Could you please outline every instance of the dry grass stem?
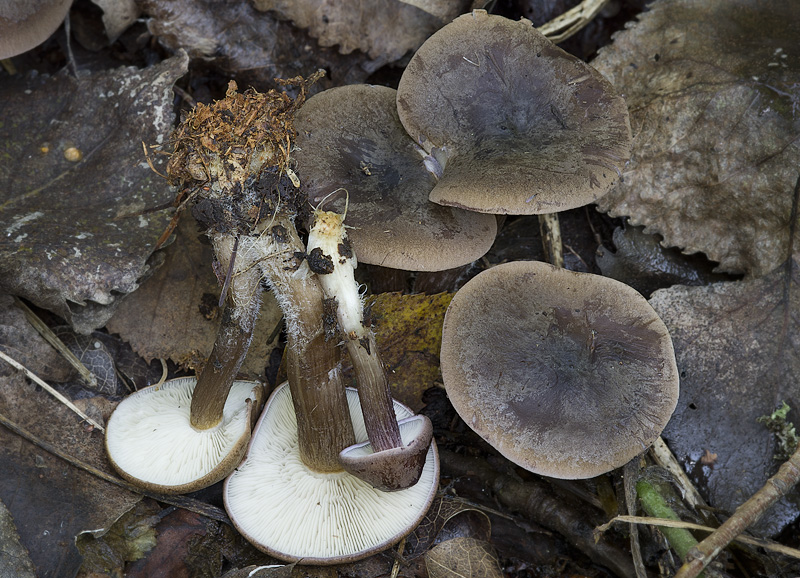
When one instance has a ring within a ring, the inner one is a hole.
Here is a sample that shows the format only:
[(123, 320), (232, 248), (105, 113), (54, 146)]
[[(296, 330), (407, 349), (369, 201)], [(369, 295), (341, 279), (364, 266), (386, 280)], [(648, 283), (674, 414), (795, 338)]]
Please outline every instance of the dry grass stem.
[(603, 8), (608, 2), (608, 0), (584, 0), (583, 2), (554, 19), (538, 28), (538, 30), (554, 43), (558, 43), (563, 41), (575, 34), (587, 25)]
[(24, 366), (1, 351), (0, 352), (0, 358), (16, 369), (22, 371), (26, 376), (45, 389), (50, 394), (62, 403), (88, 423), (101, 432), (105, 432), (104, 428), (73, 404), (70, 400), (54, 389), (48, 384)]
[[(610, 528), (616, 522), (677, 528), (713, 533), (716, 529), (710, 527), (683, 521), (679, 521), (662, 518), (658, 518), (635, 516), (616, 516), (608, 522), (596, 528), (595, 531), (598, 536)], [(744, 535), (739, 535), (734, 540), (738, 542), (752, 546), (758, 547), (794, 558), (800, 559), (800, 550), (792, 548), (767, 540), (760, 539)]]

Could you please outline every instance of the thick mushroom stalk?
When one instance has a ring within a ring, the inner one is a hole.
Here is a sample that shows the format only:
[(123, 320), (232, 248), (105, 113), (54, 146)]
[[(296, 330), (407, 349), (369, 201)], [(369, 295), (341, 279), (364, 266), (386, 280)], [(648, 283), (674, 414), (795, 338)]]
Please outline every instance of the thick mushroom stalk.
[(217, 235), (213, 239), (216, 254), (221, 263), (230, 273), (229, 290), (221, 322), (209, 360), (199, 378), (182, 378), (140, 390), (122, 401), (111, 416), (106, 433), (106, 446), (112, 465), (126, 479), (151, 490), (167, 493), (182, 493), (200, 489), (223, 479), (241, 461), (250, 438), (251, 430), (263, 400), (263, 386), (256, 382), (234, 381), (249, 348), (260, 305), (260, 272), (247, 258), (233, 259), (235, 244), (247, 248), (253, 240), (245, 238), (240, 243), (229, 237)]
[(197, 382), (192, 396), (190, 419), (192, 427), (202, 430), (214, 427), (222, 421), (224, 405), (231, 387), (248, 351), (260, 308), (260, 270), (245, 258), (235, 259), (234, 247), (241, 244), (246, 254), (253, 239), (234, 240), (228, 235), (213, 235), (212, 242), (217, 259), (224, 270), (231, 270), (229, 289), (220, 327), (210, 356)]
[[(303, 104), (307, 87), (317, 76), (305, 81), (299, 78), (290, 81), (300, 86), (300, 93), (294, 101), (284, 94), (273, 91), (263, 94), (250, 90), (238, 94), (232, 81), (225, 99), (209, 107), (199, 105), (178, 131), (176, 149), (168, 166), (168, 174), (182, 184), (193, 183), (197, 197), (192, 211), (196, 219), (205, 227), (218, 249), (236, 237), (240, 245), (236, 258), (266, 278), (286, 318), (289, 377), (297, 416), (302, 459), (309, 468), (318, 472), (342, 471), (338, 461), (338, 451), (354, 442), (344, 390), (339, 375), (339, 356), (334, 347), (325, 343), (322, 325), (322, 293), (318, 282), (302, 262), (305, 249), (297, 234), (293, 218), (303, 211), (305, 202), (297, 187), (297, 179), (290, 167), (289, 153), (292, 147), (294, 113)], [(225, 261), (218, 256), (224, 271)]]
[(314, 223), (309, 234), (307, 259), (310, 267), (319, 277), (326, 299), (326, 310), (331, 311), (335, 308), (339, 328), (352, 362), (359, 389), (360, 400), (371, 451), (363, 444), (345, 449), (340, 456), (341, 465), (350, 473), (385, 491), (394, 491), (410, 487), (417, 482), (422, 471), (433, 434), (432, 425), (427, 417), (419, 415), (407, 419), (405, 440), (395, 414), (391, 393), (372, 330), (363, 321), (363, 304), (354, 275), (356, 260), (348, 241), (343, 223), (344, 216), (339, 213), (316, 210)]
[(342, 470), (338, 457), (342, 449), (355, 443), (354, 436), (340, 370), (340, 354), (334, 344), (327, 342), (323, 323), (323, 293), (318, 277), (313, 274), (303, 259), (305, 248), (297, 233), (294, 223), (287, 216), (277, 215), (260, 235), (261, 242), (255, 246), (261, 271), (268, 282), (284, 314), (287, 340), (287, 373), (296, 415), (301, 459), (310, 469), (319, 472), (334, 472)]

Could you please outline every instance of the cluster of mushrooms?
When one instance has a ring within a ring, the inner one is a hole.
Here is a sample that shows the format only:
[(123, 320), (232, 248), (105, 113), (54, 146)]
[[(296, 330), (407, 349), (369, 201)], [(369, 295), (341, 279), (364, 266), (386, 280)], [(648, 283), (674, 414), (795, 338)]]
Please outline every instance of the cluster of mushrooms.
[[(631, 149), (626, 105), (600, 73), (551, 44), (525, 20), (516, 22), (477, 11), (460, 17), (432, 36), (411, 59), (397, 89), (358, 85), (330, 89), (304, 101), (309, 80), (292, 79), (300, 94), (293, 100), (281, 93), (237, 92), (233, 82), (225, 99), (208, 106), (198, 105), (177, 130), (167, 174), (180, 188), (179, 209), (188, 206), (213, 243), (226, 308), (211, 356), (199, 377), (178, 379), (135, 393), (120, 404), (107, 424), (107, 449), (113, 465), (125, 478), (159, 492), (187, 492), (226, 478), (223, 499), (233, 523), (257, 548), (285, 560), (328, 564), (357, 560), (395, 544), (420, 522), (438, 489), (438, 459), (430, 421), (393, 400), (353, 272), (357, 261), (416, 271), (444, 270), (470, 263), (488, 251), (496, 233), (496, 214), (538, 214), (574, 208), (597, 200), (617, 182)], [(620, 282), (529, 261), (499, 265), (476, 276), (456, 294), (445, 316), (441, 357), (442, 376), (450, 399), (465, 422), (511, 460), (536, 473), (566, 478), (591, 477), (621, 466), (656, 440), (676, 405), (679, 384), (668, 330), (643, 298)], [(234, 379), (251, 340), (264, 280), (285, 312), (288, 383), (277, 387), (262, 410), (262, 385)], [(353, 363), (358, 390), (344, 388), (340, 371), (341, 343)], [(297, 231), (309, 230), (305, 243)]]

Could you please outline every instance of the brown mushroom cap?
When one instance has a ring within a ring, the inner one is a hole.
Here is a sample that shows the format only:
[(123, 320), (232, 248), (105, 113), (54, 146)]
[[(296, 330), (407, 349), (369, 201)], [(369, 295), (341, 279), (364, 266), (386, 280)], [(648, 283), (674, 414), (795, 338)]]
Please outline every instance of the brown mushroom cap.
[[(437, 180), (425, 167), (425, 152), (416, 145), (400, 124), (396, 109), (396, 91), (386, 87), (367, 85), (350, 85), (324, 91), (309, 99), (298, 113), (295, 121), (297, 149), (294, 153), (300, 178), (307, 190), (310, 202), (315, 205), (338, 189), (345, 189), (349, 198), (346, 221), (357, 258), (361, 262), (414, 271), (434, 271), (458, 267), (478, 259), (488, 251), (496, 235), (496, 222), (493, 217), (433, 204), (427, 199)], [(344, 212), (346, 200), (343, 191), (334, 202), (326, 205), (326, 209)]]
[(0, 4), (0, 59), (9, 58), (30, 50), (43, 42), (59, 27), (69, 10), (73, 0), (3, 0)]
[(672, 343), (665, 325), (643, 297), (627, 285), (605, 277), (559, 269), (540, 262), (512, 262), (484, 271), (467, 283), (453, 298), (444, 319), (441, 362), (444, 384), (454, 406), (465, 422), (507, 458), (532, 472), (559, 478), (583, 478), (595, 476), (623, 465), (653, 443), (667, 423), (678, 401), (679, 381)]
[(594, 202), (619, 181), (624, 164), (630, 156), (631, 136), (626, 103), (596, 70), (552, 44), (526, 20), (513, 21), (478, 10), (459, 17), (433, 35), (414, 55), (399, 81), (397, 106), (401, 121), (410, 135), (442, 163), (443, 175), (429, 197), (437, 203), (488, 213), (509, 214), (537, 214), (561, 211)]
[(417, 483), (420, 478), (427, 463), (427, 457), (433, 438), (433, 427), (426, 415), (416, 415), (399, 422), (402, 441), (401, 445), (385, 450), (376, 452), (368, 441), (345, 448), (340, 454), (340, 463), (346, 471), (382, 491), (395, 491), (405, 489)]

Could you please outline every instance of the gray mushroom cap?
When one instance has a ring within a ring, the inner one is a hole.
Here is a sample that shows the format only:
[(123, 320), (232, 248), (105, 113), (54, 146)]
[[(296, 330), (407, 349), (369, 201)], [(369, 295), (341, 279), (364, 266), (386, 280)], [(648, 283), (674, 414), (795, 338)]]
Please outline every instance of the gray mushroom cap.
[(526, 20), (513, 21), (478, 10), (459, 17), (430, 37), (414, 55), (399, 82), (397, 103), (399, 116), (409, 135), (441, 163), (442, 175), (429, 198), (437, 203), (488, 213), (507, 214), (536, 214), (556, 212), (584, 205), (597, 200), (620, 180), (622, 169), (630, 155), (631, 137), (626, 104), (599, 72), (553, 45)]
[(557, 478), (588, 478), (620, 467), (652, 444), (664, 429), (678, 401), (679, 380), (672, 343), (665, 325), (643, 297), (633, 289), (613, 279), (559, 269), (540, 262), (510, 262), (485, 271), (468, 282), (453, 298), (444, 319), (441, 361), (443, 380), (452, 404), (467, 424), (507, 458), (530, 471)]
[(9, 58), (30, 50), (43, 42), (56, 31), (66, 16), (73, 0), (5, 0), (0, 3), (0, 59)]
[(425, 165), (426, 153), (414, 143), (400, 124), (396, 109), (396, 91), (386, 87), (367, 85), (349, 85), (321, 92), (308, 100), (295, 118), (297, 149), (294, 153), (300, 178), (307, 190), (310, 202), (315, 205), (337, 190), (344, 189), (324, 208), (343, 212), (349, 195), (346, 222), (358, 262), (416, 271), (435, 271), (458, 267), (478, 259), (488, 251), (496, 235), (496, 220), (492, 217), (432, 203), (427, 199), (437, 180)]
[(382, 491), (396, 491), (408, 488), (418, 482), (427, 463), (427, 457), (433, 438), (433, 427), (431, 421), (425, 415), (415, 415), (398, 422), (403, 445), (376, 453), (368, 441), (349, 446), (340, 452), (340, 463), (346, 471)]

